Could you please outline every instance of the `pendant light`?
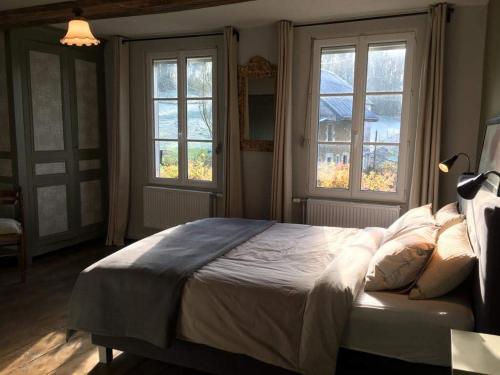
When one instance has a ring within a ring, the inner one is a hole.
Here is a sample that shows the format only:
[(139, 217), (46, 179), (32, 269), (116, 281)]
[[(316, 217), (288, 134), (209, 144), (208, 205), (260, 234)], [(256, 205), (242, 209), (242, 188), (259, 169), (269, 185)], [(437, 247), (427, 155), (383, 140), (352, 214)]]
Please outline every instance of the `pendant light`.
[(71, 19), (68, 24), (68, 29), (66, 35), (60, 40), (61, 44), (67, 45), (86, 46), (98, 45), (101, 42), (95, 38), (90, 29), (90, 25), (86, 19), (82, 17), (83, 11), (79, 8), (74, 8), (73, 13), (75, 14), (75, 18)]

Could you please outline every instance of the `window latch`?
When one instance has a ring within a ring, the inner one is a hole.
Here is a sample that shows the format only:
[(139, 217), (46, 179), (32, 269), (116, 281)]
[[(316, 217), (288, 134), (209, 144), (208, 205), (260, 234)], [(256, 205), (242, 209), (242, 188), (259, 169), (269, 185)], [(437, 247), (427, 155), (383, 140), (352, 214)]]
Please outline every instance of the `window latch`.
[(215, 152), (216, 154), (220, 154), (222, 151), (222, 144), (219, 142), (216, 147)]

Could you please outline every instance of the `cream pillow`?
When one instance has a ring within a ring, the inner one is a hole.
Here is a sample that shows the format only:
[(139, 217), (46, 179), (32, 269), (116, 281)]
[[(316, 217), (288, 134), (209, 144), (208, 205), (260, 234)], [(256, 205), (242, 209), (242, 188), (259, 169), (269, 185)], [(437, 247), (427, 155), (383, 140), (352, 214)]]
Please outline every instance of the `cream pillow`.
[(440, 233), (444, 232), (448, 228), (460, 222), (464, 221), (464, 216), (458, 212), (458, 207), (456, 202), (446, 205), (437, 211), (435, 215), (435, 219), (436, 223), (440, 228)]
[(13, 219), (7, 218), (0, 218), (0, 235), (11, 234), (21, 234), (22, 230), (21, 228), (21, 224), (17, 221)]
[(465, 280), (471, 271), (476, 260), (476, 258), (468, 238), (466, 221), (463, 221), (450, 227), (440, 234), (435, 251), (428, 265), (422, 275), (418, 280), (415, 286), (411, 291), (409, 297), (411, 299), (424, 299), (438, 297), (450, 292)]
[(385, 237), (385, 241), (388, 241), (398, 236), (409, 232), (423, 226), (434, 226), (435, 222), (434, 217), (432, 213), (432, 204), (428, 204), (423, 206), (411, 209), (389, 226), (387, 233)]
[(424, 226), (400, 235), (393, 239), (384, 243), (375, 254), (370, 263), (366, 278), (365, 291), (392, 290), (400, 290), (414, 283), (431, 256), (435, 245), (435, 240), (437, 228), (434, 226)]

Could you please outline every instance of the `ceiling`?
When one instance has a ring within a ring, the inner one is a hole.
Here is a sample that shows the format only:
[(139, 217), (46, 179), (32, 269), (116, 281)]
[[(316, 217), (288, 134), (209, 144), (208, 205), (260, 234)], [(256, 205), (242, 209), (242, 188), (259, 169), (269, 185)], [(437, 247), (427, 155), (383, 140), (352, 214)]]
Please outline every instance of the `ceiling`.
[[(424, 9), (437, 0), (257, 0), (253, 1), (216, 7), (179, 12), (110, 19), (95, 20), (91, 21), (92, 28), (95, 34), (102, 36), (111, 35), (120, 35), (128, 37), (135, 37), (149, 35), (163, 35), (210, 31), (217, 30), (226, 25), (232, 25), (239, 28), (247, 28), (260, 26), (272, 23), (282, 19), (287, 19), (297, 23), (361, 17), (366, 16), (409, 12)], [(0, 10), (58, 2), (58, 0), (0, 0)], [(452, 3), (459, 6), (474, 5), (486, 5), (489, 0), (456, 0)], [(59, 27), (65, 27), (65, 25), (55, 25)]]
[(0, 11), (3, 10), (19, 8), (33, 6), (50, 4), (51, 3), (57, 3), (62, 1), (60, 0), (0, 0)]

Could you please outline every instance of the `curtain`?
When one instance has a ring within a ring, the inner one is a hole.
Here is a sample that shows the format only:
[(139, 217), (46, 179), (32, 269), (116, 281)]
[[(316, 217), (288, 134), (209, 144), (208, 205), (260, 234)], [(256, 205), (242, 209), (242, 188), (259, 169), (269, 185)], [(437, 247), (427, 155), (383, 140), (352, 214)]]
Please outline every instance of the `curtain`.
[(225, 60), (225, 99), (226, 101), (225, 112), (226, 123), (224, 148), (225, 146), (224, 161), (224, 208), (226, 217), (243, 217), (243, 194), (240, 143), (239, 115), (238, 106), (238, 84), (237, 79), (238, 57), (238, 42), (235, 30), (229, 26), (224, 28)]
[(421, 79), (414, 160), (409, 204), (410, 208), (415, 207), (432, 202), (436, 208), (438, 202), (438, 193), (439, 175), (438, 166), (440, 155), (443, 97), (443, 79), (445, 44), (445, 34), (448, 4), (437, 4), (429, 9), (429, 26), (427, 34), (426, 47)]
[(283, 222), (290, 222), (292, 218), (292, 70), (293, 58), (292, 54), (293, 44), (293, 27), (290, 21), (280, 21), (278, 26), (279, 28), (278, 37), (279, 41), (278, 52), (278, 64), (276, 94), (276, 103), (273, 164), (272, 175), (271, 206), (271, 219)]
[(129, 51), (128, 44), (123, 44), (121, 37), (113, 37), (106, 47), (106, 85), (107, 97), (112, 99), (108, 109), (108, 146), (109, 202), (108, 231), (106, 245), (111, 246), (123, 246), (127, 227), (129, 211), (130, 177), (130, 134), (129, 111)]

